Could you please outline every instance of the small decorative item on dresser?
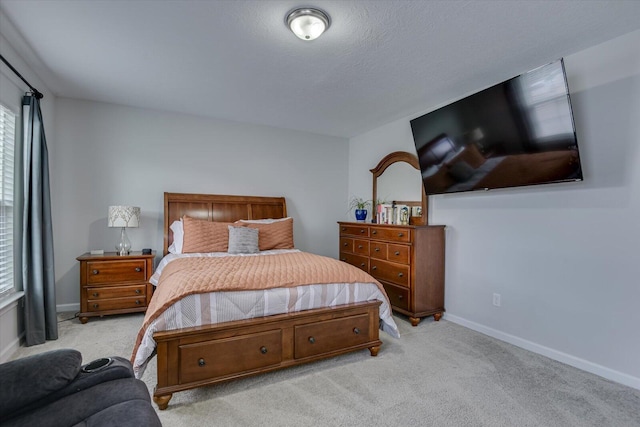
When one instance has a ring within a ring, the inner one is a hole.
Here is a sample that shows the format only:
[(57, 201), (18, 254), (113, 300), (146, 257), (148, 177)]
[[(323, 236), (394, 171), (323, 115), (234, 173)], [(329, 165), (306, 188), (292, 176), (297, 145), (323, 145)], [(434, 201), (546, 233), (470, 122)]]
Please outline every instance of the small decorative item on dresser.
[(116, 246), (116, 250), (119, 255), (128, 255), (131, 248), (131, 243), (126, 232), (126, 228), (136, 228), (139, 226), (140, 212), (140, 208), (131, 206), (109, 206), (108, 215), (108, 227), (121, 227), (121, 235), (119, 243)]
[(148, 282), (153, 272), (155, 254), (152, 250), (150, 254), (142, 254), (138, 252), (133, 252), (128, 255), (120, 255), (115, 252), (106, 252), (102, 255), (93, 255), (86, 253), (76, 258), (80, 263), (80, 310), (79, 317), (82, 324), (86, 323), (89, 317), (138, 312), (145, 312), (152, 296), (152, 285)]
[(365, 200), (357, 197), (353, 197), (350, 202), (349, 209), (351, 210), (355, 209), (355, 217), (358, 222), (364, 222), (366, 219), (368, 213), (367, 209), (371, 203), (369, 200)]

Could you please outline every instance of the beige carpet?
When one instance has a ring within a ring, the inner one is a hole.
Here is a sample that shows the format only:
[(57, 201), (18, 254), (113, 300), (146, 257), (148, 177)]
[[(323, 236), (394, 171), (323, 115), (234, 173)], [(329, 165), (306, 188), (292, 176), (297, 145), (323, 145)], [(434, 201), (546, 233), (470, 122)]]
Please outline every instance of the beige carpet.
[[(384, 343), (377, 358), (365, 350), (328, 360), (224, 384), (174, 394), (167, 410), (158, 412), (164, 426), (492, 426), (640, 426), (640, 391), (607, 380), (494, 339), (444, 320), (437, 322), (427, 319), (414, 329), (403, 317), (395, 317), (402, 335), (398, 341), (381, 332)], [(59, 339), (39, 346), (19, 349), (14, 358), (59, 348), (75, 348), (82, 352), (85, 363), (101, 356), (117, 355), (129, 358), (143, 315), (124, 315), (90, 319), (84, 326), (76, 319), (60, 322)], [(143, 377), (151, 393), (156, 379), (154, 357)], [(62, 314), (61, 318), (70, 317), (74, 314)]]

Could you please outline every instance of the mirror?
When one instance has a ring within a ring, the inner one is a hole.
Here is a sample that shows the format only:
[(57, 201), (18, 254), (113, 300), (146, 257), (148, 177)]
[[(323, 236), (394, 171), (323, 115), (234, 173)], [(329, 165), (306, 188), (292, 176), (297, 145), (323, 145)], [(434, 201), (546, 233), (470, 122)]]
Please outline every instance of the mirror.
[[(417, 225), (427, 225), (427, 201), (417, 156), (407, 152), (393, 152), (383, 158), (375, 168), (370, 170), (373, 175), (373, 201), (380, 199), (388, 203), (392, 203), (408, 205), (414, 214), (421, 210), (421, 216), (410, 215), (408, 224)], [(376, 217), (375, 208), (372, 217)]]

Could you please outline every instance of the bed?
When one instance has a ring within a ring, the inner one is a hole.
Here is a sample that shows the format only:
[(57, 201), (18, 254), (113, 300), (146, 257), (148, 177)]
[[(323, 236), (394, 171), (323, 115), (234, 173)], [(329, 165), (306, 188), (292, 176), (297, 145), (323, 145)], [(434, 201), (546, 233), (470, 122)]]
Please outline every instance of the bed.
[[(302, 252), (293, 248), (292, 219), (287, 217), (286, 204), (284, 197), (240, 196), (164, 193), (164, 255), (151, 280), (156, 288), (138, 336), (132, 357), (136, 377), (141, 378), (150, 358), (157, 355), (157, 382), (153, 397), (160, 410), (166, 409), (173, 393), (306, 363), (366, 348), (375, 357), (382, 343), (379, 338), (380, 328), (394, 337), (400, 336), (392, 317), (388, 299), (381, 285), (361, 270), (336, 260)], [(228, 251), (173, 253), (183, 232), (184, 245), (193, 248), (193, 224), (210, 229), (227, 228)], [(236, 252), (238, 242), (228, 239), (233, 231), (260, 237), (260, 250)], [(273, 242), (285, 242), (285, 246), (261, 246), (273, 230), (280, 230)], [(176, 220), (184, 225), (184, 231), (173, 233)], [(255, 234), (245, 228), (258, 229)], [(281, 232), (289, 227), (289, 233)]]

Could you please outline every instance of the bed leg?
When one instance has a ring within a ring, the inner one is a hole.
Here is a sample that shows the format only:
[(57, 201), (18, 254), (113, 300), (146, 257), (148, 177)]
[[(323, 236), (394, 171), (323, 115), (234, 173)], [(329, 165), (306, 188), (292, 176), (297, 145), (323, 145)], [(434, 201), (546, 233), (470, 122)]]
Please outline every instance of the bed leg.
[(169, 402), (172, 397), (172, 393), (167, 395), (158, 396), (154, 395), (153, 398), (154, 402), (156, 403), (160, 411), (161, 410), (165, 410), (168, 406)]
[(381, 346), (373, 346), (368, 348), (372, 357), (376, 357), (378, 354), (380, 347)]

